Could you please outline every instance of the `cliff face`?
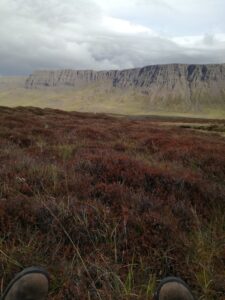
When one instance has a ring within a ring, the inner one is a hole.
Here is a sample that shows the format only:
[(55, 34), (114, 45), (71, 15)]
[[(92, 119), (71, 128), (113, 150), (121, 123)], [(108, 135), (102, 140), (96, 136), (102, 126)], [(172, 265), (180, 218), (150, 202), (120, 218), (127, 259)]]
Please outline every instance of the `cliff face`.
[(179, 99), (190, 103), (195, 102), (201, 98), (213, 99), (217, 98), (225, 102), (225, 64), (209, 65), (197, 65), (175, 64), (169, 65), (156, 65), (133, 69), (124, 70), (98, 71), (87, 70), (81, 71), (70, 70), (52, 71), (37, 71), (30, 75), (25, 84), (26, 88), (35, 88), (65, 86), (71, 86), (78, 88), (95, 83), (106, 83), (115, 88), (124, 89), (131, 89), (141, 93), (142, 95), (146, 95), (153, 102), (157, 99)]
[(65, 86), (69, 86), (80, 87), (94, 82), (98, 82), (108, 80), (113, 81), (116, 75), (116, 71), (98, 71), (100, 72), (89, 70), (80, 71), (72, 70), (60, 70), (56, 71), (36, 71), (31, 75), (29, 77), (26, 81), (26, 88), (35, 88), (46, 87)]

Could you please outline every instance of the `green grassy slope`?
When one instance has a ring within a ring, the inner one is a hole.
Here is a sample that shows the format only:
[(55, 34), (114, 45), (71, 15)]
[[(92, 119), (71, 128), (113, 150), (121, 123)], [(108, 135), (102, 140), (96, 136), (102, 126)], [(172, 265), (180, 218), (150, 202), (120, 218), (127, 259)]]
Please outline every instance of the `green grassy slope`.
[(206, 99), (204, 99), (198, 104), (198, 108), (194, 107), (189, 107), (184, 102), (179, 99), (168, 99), (165, 101), (158, 99), (151, 103), (148, 96), (138, 93), (138, 91), (131, 90), (127, 91), (123, 90), (115, 89), (99, 84), (92, 85), (78, 89), (64, 87), (60, 88), (26, 89), (23, 87), (24, 83), (24, 78), (15, 80), (10, 79), (8, 83), (3, 85), (1, 83), (2, 79), (0, 79), (0, 105), (12, 107), (21, 106), (33, 106), (43, 108), (48, 107), (70, 111), (91, 112), (99, 112), (137, 115), (148, 114), (167, 115), (190, 116), (216, 118), (225, 118), (225, 101), (218, 101), (214, 104)]

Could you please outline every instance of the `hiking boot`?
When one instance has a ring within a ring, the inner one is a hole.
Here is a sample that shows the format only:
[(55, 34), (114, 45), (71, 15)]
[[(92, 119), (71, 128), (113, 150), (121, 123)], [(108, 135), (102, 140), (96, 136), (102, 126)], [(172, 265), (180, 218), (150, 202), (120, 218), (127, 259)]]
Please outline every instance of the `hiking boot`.
[(161, 281), (154, 296), (154, 300), (194, 300), (194, 297), (192, 293), (186, 283), (179, 278), (175, 277), (167, 277)]
[(0, 299), (3, 300), (45, 300), (47, 296), (48, 292), (49, 280), (49, 276), (47, 272), (43, 269), (38, 267), (31, 267), (25, 269), (21, 272), (17, 274), (7, 287), (5, 291)]

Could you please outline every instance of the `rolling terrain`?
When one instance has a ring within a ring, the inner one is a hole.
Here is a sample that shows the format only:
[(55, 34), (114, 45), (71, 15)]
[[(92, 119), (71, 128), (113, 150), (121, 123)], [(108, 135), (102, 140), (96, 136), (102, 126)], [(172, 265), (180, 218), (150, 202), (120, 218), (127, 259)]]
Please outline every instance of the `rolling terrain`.
[(173, 275), (181, 276), (192, 288), (197, 299), (216, 300), (224, 300), (225, 256), (224, 250), (225, 238), (225, 155), (225, 120), (214, 120), (151, 116), (133, 117), (114, 117), (103, 114), (80, 113), (30, 107), (20, 107), (14, 108), (0, 107), (0, 237), (0, 274), (2, 275), (1, 292), (15, 273), (24, 267), (32, 265), (40, 265), (48, 269), (51, 275), (51, 286), (49, 299), (152, 299), (152, 294), (159, 280), (164, 276)]

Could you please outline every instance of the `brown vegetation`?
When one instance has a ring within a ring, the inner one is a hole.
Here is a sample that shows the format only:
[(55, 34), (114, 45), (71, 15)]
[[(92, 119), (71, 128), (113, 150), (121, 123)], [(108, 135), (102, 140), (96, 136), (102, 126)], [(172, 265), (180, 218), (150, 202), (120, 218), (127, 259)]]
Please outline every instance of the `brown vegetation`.
[(200, 299), (224, 299), (225, 257), (224, 249), (225, 239), (225, 138), (215, 134), (208, 134), (171, 125), (165, 126), (160, 125), (167, 119), (155, 119), (131, 120), (124, 118), (115, 118), (99, 114), (85, 114), (47, 109), (29, 108), (17, 108), (13, 109), (0, 107), (0, 273), (2, 291), (15, 273), (24, 267), (32, 265), (40, 265), (48, 269), (51, 274), (51, 284), (50, 299), (151, 299), (154, 288), (160, 278), (170, 275), (180, 276), (188, 282)]

